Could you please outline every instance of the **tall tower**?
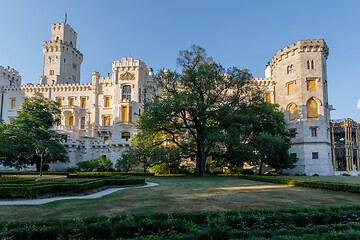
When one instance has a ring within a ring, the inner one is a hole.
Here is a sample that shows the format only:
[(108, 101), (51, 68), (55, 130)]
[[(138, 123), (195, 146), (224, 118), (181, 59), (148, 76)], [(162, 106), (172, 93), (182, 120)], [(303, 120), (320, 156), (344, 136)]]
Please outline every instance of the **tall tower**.
[(80, 67), (83, 59), (83, 55), (76, 47), (77, 34), (68, 24), (62, 23), (57, 23), (51, 25), (52, 36), (52, 40), (43, 42), (44, 63), (43, 74), (40, 78), (40, 84), (55, 84), (80, 83)]
[(298, 159), (297, 165), (294, 169), (287, 171), (290, 173), (297, 173), (311, 175), (315, 174), (326, 175), (333, 175), (333, 170), (331, 156), (330, 133), (330, 113), (331, 107), (328, 103), (327, 76), (326, 66), (329, 50), (324, 40), (314, 40), (298, 41), (298, 42), (278, 51), (269, 64), (274, 79), (276, 83), (275, 90), (275, 103), (279, 104), (281, 109), (285, 114), (285, 118), (288, 130), (297, 132), (296, 137), (292, 139), (292, 146), (289, 152), (297, 155)]

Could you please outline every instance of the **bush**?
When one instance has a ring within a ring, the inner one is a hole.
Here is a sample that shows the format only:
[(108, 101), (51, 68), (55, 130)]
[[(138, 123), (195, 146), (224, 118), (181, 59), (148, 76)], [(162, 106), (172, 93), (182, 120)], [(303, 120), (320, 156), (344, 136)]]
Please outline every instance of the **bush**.
[(132, 172), (78, 172), (74, 174), (68, 174), (67, 178), (102, 178), (110, 176), (115, 176), (119, 175), (124, 176), (154, 176), (154, 173), (133, 172)]
[(254, 172), (250, 169), (244, 169), (240, 171), (240, 174), (245, 175), (254, 175)]
[(90, 171), (105, 172), (109, 172), (116, 171), (113, 169), (113, 165), (111, 161), (105, 157), (101, 157), (101, 158), (94, 159), (89, 161), (85, 161), (77, 163), (77, 164), (79, 171)]
[(109, 176), (102, 179), (96, 179), (81, 181), (74, 182), (56, 181), (52, 181), (46, 180), (37, 182), (33, 181), (15, 185), (16, 184), (2, 184), (0, 190), (0, 198), (16, 198), (20, 197), (31, 198), (35, 198), (41, 195), (46, 194), (55, 194), (82, 193), (87, 191), (91, 189), (98, 188), (107, 185), (117, 185), (115, 186), (127, 185), (144, 184), (146, 179), (137, 177), (123, 176)]
[(360, 233), (360, 206), (355, 206), (349, 207), (336, 207), (317, 209), (296, 209), (269, 211), (265, 210), (218, 212), (198, 212), (164, 213), (128, 215), (90, 217), (81, 219), (59, 220), (51, 220), (31, 222), (16, 222), (10, 223), (0, 222), (0, 239), (7, 239), (325, 239), (360, 239)]
[(360, 193), (360, 184), (343, 183), (337, 182), (332, 182), (313, 180), (302, 179), (284, 178), (280, 177), (256, 176), (243, 175), (239, 175), (238, 178), (246, 179), (251, 180), (269, 182), (278, 183), (299, 186), (313, 188), (325, 189), (330, 190), (344, 192)]
[[(0, 175), (39, 175), (40, 173), (41, 172), (31, 171), (22, 171), (11, 170), (7, 171), (0, 171)], [(50, 172), (45, 171), (41, 173), (44, 175), (67, 175), (67, 172), (59, 171), (48, 171)]]

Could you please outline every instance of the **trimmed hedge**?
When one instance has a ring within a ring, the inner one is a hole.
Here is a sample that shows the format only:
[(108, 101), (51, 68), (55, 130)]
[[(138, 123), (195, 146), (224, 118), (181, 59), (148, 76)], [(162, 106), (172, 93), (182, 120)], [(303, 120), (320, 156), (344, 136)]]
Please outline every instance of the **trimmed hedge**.
[(344, 192), (359, 193), (360, 193), (360, 184), (343, 183), (337, 182), (320, 181), (316, 180), (299, 179), (287, 178), (272, 176), (267, 176), (239, 175), (238, 178), (250, 180), (268, 182), (284, 184), (295, 186), (299, 186), (311, 188), (325, 189), (328, 190)]
[[(40, 175), (40, 172), (32, 171), (20, 171), (10, 170), (8, 171), (0, 171), (0, 175)], [(41, 174), (46, 175), (67, 175), (67, 172), (57, 171), (47, 171), (49, 172), (44, 172)]]
[(65, 220), (46, 220), (34, 222), (17, 222), (9, 223), (0, 221), (0, 239), (7, 239), (109, 239), (333, 239), (360, 239), (360, 206), (351, 207), (337, 207), (317, 209), (297, 209), (269, 211), (265, 210), (218, 212), (196, 212), (164, 214), (165, 213), (132, 215), (120, 215), (112, 217), (90, 217), (81, 219)]
[(67, 175), (68, 178), (103, 178), (111, 176), (117, 176), (119, 175), (124, 176), (154, 176), (154, 173), (150, 173), (146, 172), (147, 173), (139, 172), (78, 172), (76, 173)]
[(44, 194), (59, 193), (63, 194), (68, 193), (80, 193), (85, 192), (89, 190), (109, 185), (119, 186), (124, 185), (130, 185), (145, 184), (145, 179), (134, 177), (116, 176), (101, 179), (97, 179), (81, 181), (73, 182), (37, 182), (33, 181), (32, 183), (13, 185), (15, 184), (5, 184), (1, 185), (0, 190), (0, 198), (35, 198), (39, 196)]

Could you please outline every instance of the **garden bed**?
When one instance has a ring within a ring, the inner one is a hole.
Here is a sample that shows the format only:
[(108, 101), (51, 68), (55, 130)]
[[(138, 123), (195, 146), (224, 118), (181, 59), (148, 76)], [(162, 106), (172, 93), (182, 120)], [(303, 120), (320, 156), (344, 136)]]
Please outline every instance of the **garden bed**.
[(269, 211), (264, 210), (252, 211), (209, 212), (198, 212), (182, 213), (176, 212), (168, 214), (155, 214), (121, 215), (110, 217), (104, 216), (65, 220), (48, 220), (33, 222), (16, 222), (12, 223), (0, 222), (0, 238), (5, 239), (110, 239), (213, 239), (340, 239), (360, 239), (360, 206), (351, 207), (336, 207), (331, 208)]
[(40, 196), (47, 195), (59, 195), (80, 194), (92, 190), (112, 186), (125, 186), (138, 185), (145, 184), (145, 179), (137, 177), (129, 176), (109, 176), (101, 179), (90, 179), (78, 181), (69, 182), (61, 180), (49, 179), (42, 179), (39, 181), (32, 179), (18, 179), (14, 177), (7, 179), (0, 180), (0, 198), (36, 198)]
[(323, 189), (342, 192), (359, 193), (360, 193), (360, 184), (347, 183), (337, 182), (322, 181), (305, 179), (286, 178), (282, 177), (272, 176), (268, 176), (246, 175), (239, 175), (238, 178), (257, 181), (276, 183), (285, 184), (293, 186), (298, 186), (312, 188)]

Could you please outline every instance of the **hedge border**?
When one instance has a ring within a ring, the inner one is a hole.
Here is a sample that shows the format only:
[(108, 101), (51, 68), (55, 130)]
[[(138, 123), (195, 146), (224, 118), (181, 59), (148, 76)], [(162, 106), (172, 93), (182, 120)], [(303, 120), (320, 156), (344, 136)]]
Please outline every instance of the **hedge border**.
[(145, 179), (141, 178), (134, 177), (118, 176), (114, 176), (101, 179), (97, 179), (89, 180), (74, 182), (63, 182), (45, 183), (23, 184), (19, 184), (17, 187), (12, 184), (2, 185), (0, 188), (0, 198), (35, 198), (39, 196), (39, 195), (55, 193), (82, 193), (87, 191), (93, 189), (105, 186), (111, 186), (134, 185), (145, 184)]
[(343, 183), (337, 182), (321, 181), (317, 180), (301, 179), (286, 178), (274, 176), (266, 176), (246, 175), (239, 175), (238, 178), (243, 179), (258, 181), (277, 183), (290, 185), (293, 186), (298, 186), (312, 188), (322, 189), (336, 191), (341, 192), (360, 193), (360, 184)]
[(47, 220), (32, 222), (0, 222), (0, 238), (5, 239), (129, 239), (232, 239), (339, 239), (359, 239), (360, 235), (360, 206), (348, 206), (346, 207), (333, 207), (314, 209), (262, 210), (218, 212), (181, 212), (126, 215), (90, 217), (80, 219), (58, 220)]
[[(10, 170), (8, 171), (0, 171), (0, 175), (40, 175), (40, 172), (32, 171), (22, 171)], [(61, 171), (45, 171), (47, 172), (42, 172), (43, 175), (67, 175), (67, 172)]]
[(69, 178), (102, 178), (112, 176), (153, 176), (156, 174), (147, 172), (146, 173), (140, 172), (78, 172), (76, 173), (71, 173), (66, 176)]

